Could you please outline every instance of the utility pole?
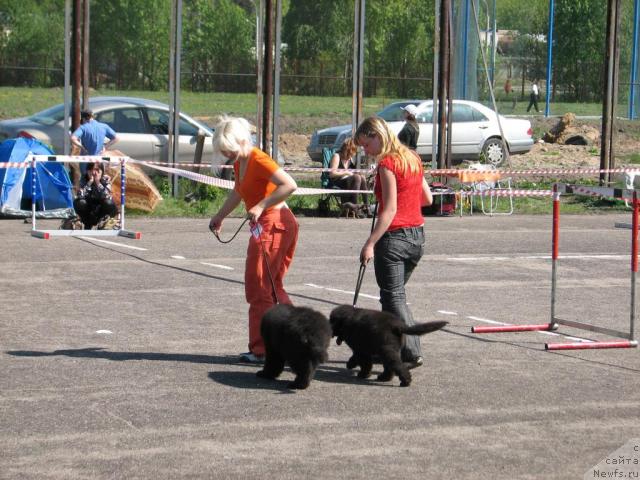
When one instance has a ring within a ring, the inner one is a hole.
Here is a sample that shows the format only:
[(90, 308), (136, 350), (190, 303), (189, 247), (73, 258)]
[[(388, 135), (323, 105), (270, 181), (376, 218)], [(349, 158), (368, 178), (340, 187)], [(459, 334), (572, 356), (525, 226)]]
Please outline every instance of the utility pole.
[[(437, 91), (437, 120), (438, 126), (437, 145), (437, 168), (444, 168), (449, 165), (449, 152), (447, 148), (447, 140), (448, 108), (448, 98), (450, 94), (450, 48), (451, 0), (440, 0), (439, 20), (439, 37)], [(434, 105), (434, 115), (436, 111), (436, 105)]]
[[(603, 95), (603, 105), (600, 160), (600, 169), (615, 169), (615, 157), (614, 153), (615, 139), (615, 128), (617, 97), (619, 73), (619, 59), (620, 53), (619, 38), (621, 7), (621, 0), (608, 0), (605, 63), (605, 73)], [(599, 185), (607, 185), (611, 180), (611, 173), (600, 173)]]

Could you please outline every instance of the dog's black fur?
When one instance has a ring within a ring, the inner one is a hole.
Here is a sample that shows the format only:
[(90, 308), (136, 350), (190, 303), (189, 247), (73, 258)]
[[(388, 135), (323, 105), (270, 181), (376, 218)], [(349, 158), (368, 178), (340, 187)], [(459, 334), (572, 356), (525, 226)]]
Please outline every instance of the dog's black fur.
[(327, 360), (327, 351), (331, 338), (331, 328), (326, 317), (321, 313), (306, 307), (295, 307), (291, 305), (279, 304), (271, 308), (264, 314), (261, 324), (261, 332), (265, 345), (265, 363), (263, 369), (256, 373), (258, 377), (273, 379), (277, 378), (282, 372), (286, 362), (296, 375), (294, 381), (289, 383), (288, 387), (294, 389), (306, 389), (309, 385), (319, 364)]
[(401, 381), (400, 386), (409, 386), (411, 382), (410, 365), (402, 362), (401, 353), (405, 334), (416, 335), (421, 335), (441, 329), (449, 322), (441, 321), (437, 322), (419, 323), (409, 328), (401, 319), (390, 313), (373, 310), (356, 308), (349, 305), (343, 305), (334, 309), (330, 315), (330, 322), (333, 336), (337, 337), (336, 341), (339, 346), (344, 340), (354, 353), (347, 363), (347, 368), (352, 369), (360, 365), (359, 378), (368, 378), (371, 373), (374, 355), (379, 356), (385, 370), (376, 378), (380, 381), (390, 381), (396, 373)]

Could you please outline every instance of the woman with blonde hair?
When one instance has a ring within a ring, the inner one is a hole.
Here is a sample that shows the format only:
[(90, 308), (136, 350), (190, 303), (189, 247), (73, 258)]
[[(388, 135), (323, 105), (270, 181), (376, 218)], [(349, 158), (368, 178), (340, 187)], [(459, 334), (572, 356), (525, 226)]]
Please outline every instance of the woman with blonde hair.
[(298, 223), (284, 201), (297, 189), (296, 183), (270, 156), (253, 146), (249, 122), (241, 118), (223, 117), (216, 127), (213, 139), (214, 154), (223, 156), (228, 160), (232, 160), (235, 177), (235, 186), (220, 209), (210, 220), (209, 227), (216, 234), (220, 232), (224, 219), (243, 201), (254, 234), (250, 236), (245, 265), (245, 294), (249, 307), (249, 352), (240, 355), (240, 361), (248, 363), (263, 363), (266, 347), (259, 331), (263, 314), (276, 303), (292, 304), (283, 286), (283, 279), (292, 261), (298, 238)]
[[(349, 169), (354, 169), (356, 166), (353, 160), (357, 150), (357, 146), (351, 138), (347, 138), (331, 159), (329, 177), (332, 184), (343, 190), (358, 190), (367, 191), (367, 182), (365, 176), (360, 173), (349, 171)], [(356, 205), (358, 202), (358, 193), (349, 194), (349, 200)], [(368, 194), (361, 193), (363, 205), (368, 205)]]
[[(376, 117), (369, 117), (362, 122), (354, 136), (356, 144), (363, 147), (366, 154), (374, 158), (377, 163), (374, 193), (378, 202), (378, 214), (373, 230), (362, 248), (360, 255), (360, 263), (367, 264), (373, 257), (376, 279), (380, 292), (380, 299), (382, 310), (394, 314), (400, 318), (409, 326), (416, 324), (406, 301), (405, 286), (423, 254), (425, 240), (421, 207), (430, 205), (433, 200), (431, 192), (423, 174), (423, 169), (421, 161), (417, 154), (401, 143), (382, 118)], [(406, 343), (402, 351), (402, 359), (414, 368), (423, 364), (419, 336), (407, 336)]]

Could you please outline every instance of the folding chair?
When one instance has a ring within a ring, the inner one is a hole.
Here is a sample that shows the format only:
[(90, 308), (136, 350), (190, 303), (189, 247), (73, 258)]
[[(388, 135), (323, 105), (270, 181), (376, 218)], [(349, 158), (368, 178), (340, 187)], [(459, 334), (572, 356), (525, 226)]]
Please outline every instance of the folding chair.
[[(476, 179), (471, 181), (471, 188), (472, 192), (479, 193), (480, 204), (482, 213), (486, 215), (511, 215), (513, 212), (513, 200), (511, 178), (509, 177), (502, 178), (498, 172), (495, 172), (495, 166), (487, 164), (474, 163), (469, 165), (469, 170), (473, 170), (477, 172)], [(492, 192), (508, 191), (506, 196), (492, 193)], [(473, 212), (473, 199), (471, 202), (471, 215)], [(501, 207), (502, 211), (496, 211)], [(472, 171), (469, 175), (473, 176)]]
[[(329, 189), (338, 191), (340, 190), (331, 180), (329, 171), (331, 160), (336, 150), (331, 148), (323, 148), (323, 155), (322, 168), (323, 170), (320, 177), (322, 189)], [(341, 205), (341, 198), (338, 194), (329, 193), (321, 195), (321, 196), (318, 202), (318, 211), (320, 215), (328, 215), (331, 209), (332, 201), (339, 209)]]

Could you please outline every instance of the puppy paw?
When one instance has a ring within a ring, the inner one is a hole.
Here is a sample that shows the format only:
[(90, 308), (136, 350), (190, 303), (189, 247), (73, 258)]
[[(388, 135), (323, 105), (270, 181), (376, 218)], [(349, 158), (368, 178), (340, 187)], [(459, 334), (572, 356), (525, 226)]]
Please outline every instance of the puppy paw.
[(401, 381), (400, 386), (403, 387), (409, 387), (411, 383), (411, 381)]
[(267, 373), (264, 369), (257, 372), (256, 371), (256, 376), (261, 378), (270, 379), (275, 379), (276, 377), (274, 375)]
[(357, 359), (353, 356), (347, 361), (346, 368), (350, 370), (358, 366), (358, 364)]
[(377, 376), (377, 380), (380, 381), (384, 381), (384, 382), (392, 380), (393, 376), (393, 373), (391, 372), (383, 372)]
[(364, 371), (360, 371), (357, 376), (358, 378), (362, 379), (366, 379), (370, 377), (370, 372)]
[(301, 389), (299, 390), (305, 389), (310, 385), (307, 383), (305, 384), (294, 381), (289, 383), (288, 383), (287, 387), (290, 389)]

